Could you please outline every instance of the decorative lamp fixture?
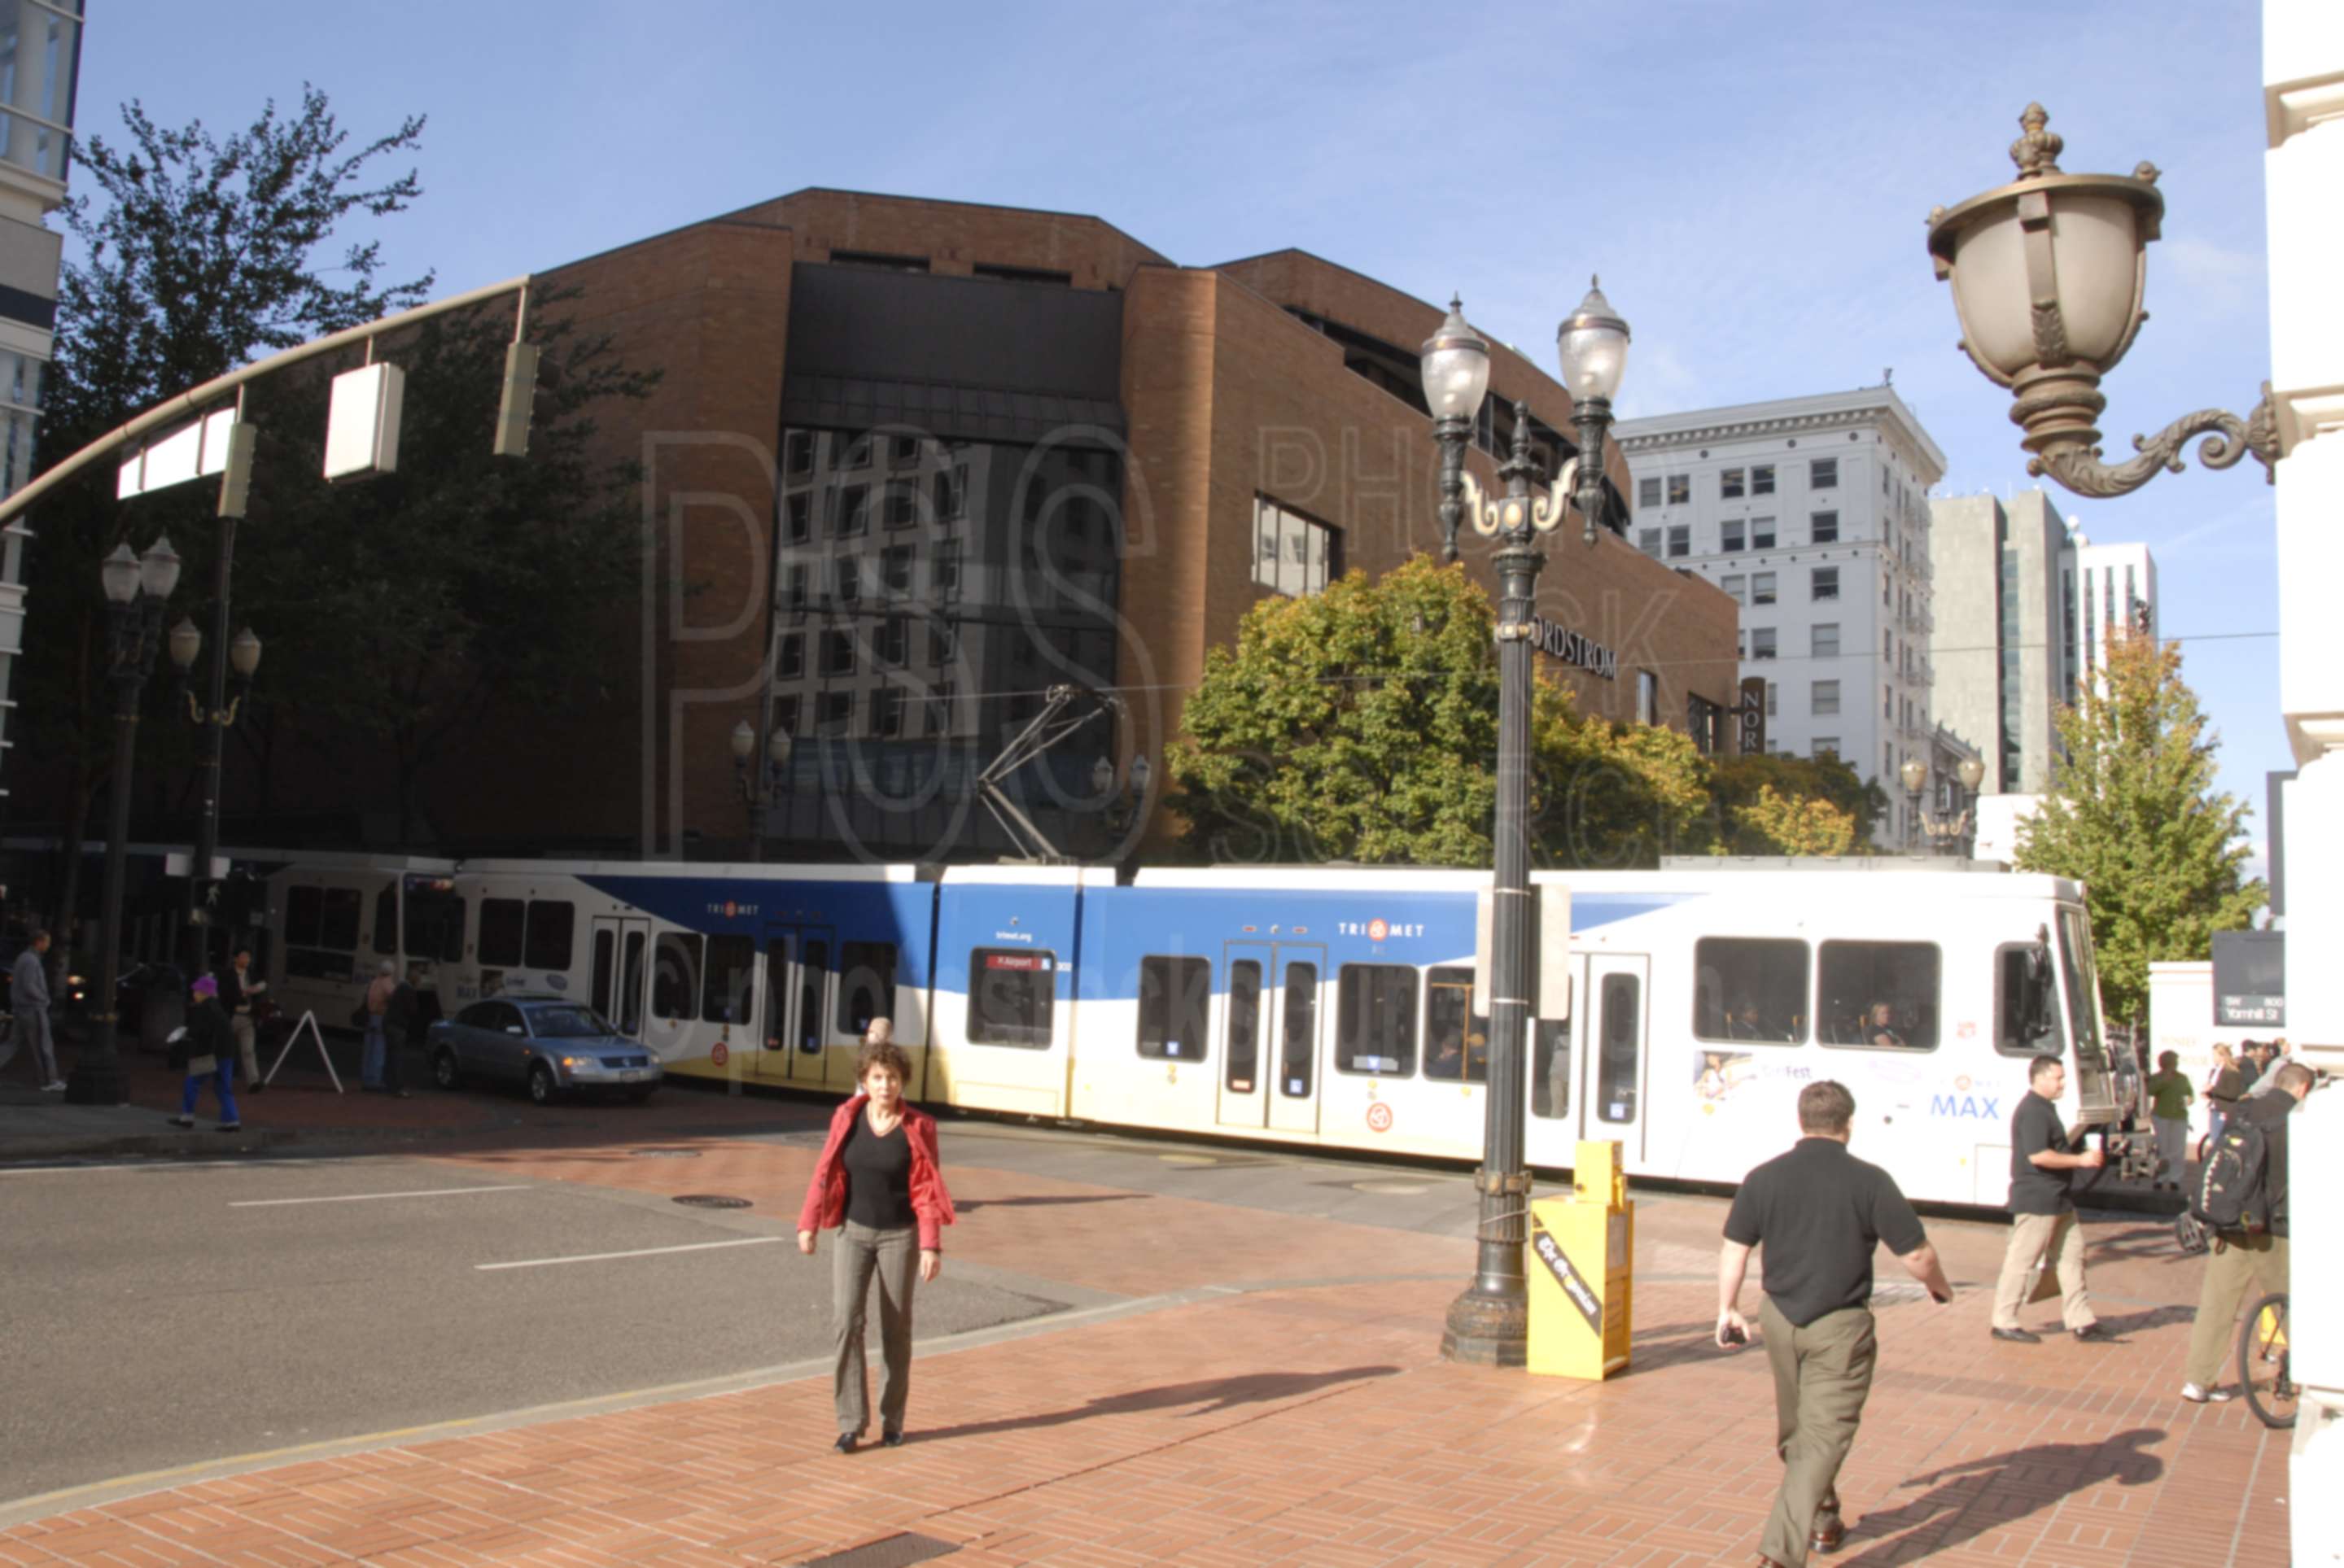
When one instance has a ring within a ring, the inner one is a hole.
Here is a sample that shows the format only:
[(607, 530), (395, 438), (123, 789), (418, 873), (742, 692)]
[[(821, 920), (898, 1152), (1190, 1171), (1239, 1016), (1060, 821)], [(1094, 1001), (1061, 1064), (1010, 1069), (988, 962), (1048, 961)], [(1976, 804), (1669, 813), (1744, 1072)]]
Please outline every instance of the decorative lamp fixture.
[(1919, 795), (1925, 786), (1929, 771), (1927, 764), (1917, 759), (1909, 759), (1902, 764), (1899, 772), (1907, 794)]
[(181, 568), (181, 558), (169, 544), (167, 536), (158, 537), (139, 559), (141, 587), (147, 596), (159, 601), (168, 599), (175, 590)]
[(183, 617), (182, 620), (174, 627), (168, 636), (168, 652), (173, 662), (183, 673), (190, 670), (201, 649), (202, 635), (191, 618)]
[(776, 726), (768, 738), (767, 753), (770, 763), (776, 769), (785, 769), (791, 758), (793, 748), (792, 739), (785, 729)]
[(263, 650), (262, 640), (248, 627), (239, 632), (230, 646), (230, 662), (238, 677), (248, 681), (255, 676)]
[(101, 566), (102, 587), (106, 599), (116, 604), (126, 605), (135, 601), (140, 593), (142, 578), (139, 558), (125, 542), (107, 557)]
[(1958, 764), (1956, 772), (1962, 787), (1967, 793), (1975, 795), (1981, 786), (1985, 773), (1984, 764), (1977, 758), (1965, 758)]
[(737, 723), (730, 737), (731, 752), (737, 763), (745, 763), (754, 750), (756, 739), (753, 729), (745, 719)]
[(2014, 394), (2010, 417), (2023, 428), (2030, 476), (2048, 476), (2077, 495), (2105, 498), (2138, 489), (2162, 468), (2180, 472), (2184, 445), (2203, 434), (2198, 458), (2208, 468), (2228, 468), (2251, 451), (2268, 468), (2278, 454), (2276, 424), (2268, 390), (2248, 420), (2217, 408), (2189, 413), (2153, 437), (2135, 437), (2137, 457), (2113, 467), (2101, 461), (2096, 422), (2107, 403), (2097, 386), (2127, 352), (2143, 321), (2147, 245), (2159, 237), (2164, 205), (2154, 165), (2141, 162), (2130, 176), (2066, 174), (2056, 162), (2064, 146), (2040, 103), (2029, 105), (2020, 119), (2024, 134), (2008, 149), (2019, 174), (2013, 182), (1929, 215), (1928, 244), (1937, 277), (1950, 283), (1964, 336), (1959, 346), (1985, 375)]
[(1557, 348), (1564, 384), (1576, 402), (1591, 398), (1612, 399), (1622, 378), (1631, 336), (1627, 323), (1617, 315), (1600, 288), (1600, 277), (1591, 277), (1591, 288), (1577, 308), (1559, 325)]
[(1420, 349), (1420, 372), (1427, 403), (1435, 419), (1461, 418), (1470, 422), (1475, 417), (1486, 395), (1490, 371), (1489, 346), (1461, 317), (1461, 299), (1453, 297), (1448, 316)]

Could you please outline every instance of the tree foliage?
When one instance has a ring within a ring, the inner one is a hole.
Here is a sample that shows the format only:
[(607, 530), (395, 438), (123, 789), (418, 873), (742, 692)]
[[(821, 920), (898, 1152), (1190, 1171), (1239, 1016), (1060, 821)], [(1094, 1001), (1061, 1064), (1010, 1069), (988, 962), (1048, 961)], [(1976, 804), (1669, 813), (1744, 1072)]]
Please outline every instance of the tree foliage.
[(1730, 808), (1737, 837), (1732, 852), (1834, 857), (1846, 854), (1856, 839), (1855, 818), (1823, 796), (1787, 796), (1778, 793), (1772, 783), (1762, 783), (1753, 800)]
[[(1184, 709), (1186, 735), (1167, 749), (1170, 806), (1186, 820), (1185, 852), (1207, 861), (1281, 861), (1484, 866), (1491, 864), (1499, 687), (1490, 600), (1463, 572), (1419, 557), (1373, 582), (1356, 570), (1309, 598), (1266, 599), (1247, 614), (1236, 647), (1210, 649), (1202, 681)], [(1548, 865), (1648, 866), (1686, 835), (1706, 800), (1704, 765), (1688, 738), (1673, 730), (1612, 723), (1577, 713), (1564, 687), (1541, 678), (1533, 686), (1531, 822), (1534, 859)]]
[(2078, 879), (2086, 885), (2104, 1005), (2117, 1018), (2137, 1020), (2146, 1015), (2148, 963), (2207, 959), (2216, 931), (2245, 929), (2268, 898), (2266, 885), (2241, 873), (2248, 850), (2241, 839), (2248, 808), (2214, 789), (2218, 744), (2191, 689), (2180, 678), (2180, 650), (2141, 636), (2110, 638), (2102, 679), (2057, 720), (2065, 749), (2039, 812), (2020, 825), (2016, 867)]
[(1713, 802), (1706, 824), (1708, 849), (1722, 854), (1838, 855), (1869, 840), (1888, 804), (1884, 792), (1835, 756), (1808, 759), (1773, 754), (1753, 754), (1713, 760), (1710, 780)]

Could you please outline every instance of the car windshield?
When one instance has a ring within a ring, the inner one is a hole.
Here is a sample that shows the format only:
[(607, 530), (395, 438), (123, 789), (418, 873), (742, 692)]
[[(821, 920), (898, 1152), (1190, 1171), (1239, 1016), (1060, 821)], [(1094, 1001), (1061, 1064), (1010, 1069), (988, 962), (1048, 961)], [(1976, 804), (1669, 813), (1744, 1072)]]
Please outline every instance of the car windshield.
[(582, 1038), (612, 1034), (612, 1028), (591, 1010), (581, 1006), (552, 1006), (531, 1009), (530, 1013), (534, 1033), (539, 1038)]

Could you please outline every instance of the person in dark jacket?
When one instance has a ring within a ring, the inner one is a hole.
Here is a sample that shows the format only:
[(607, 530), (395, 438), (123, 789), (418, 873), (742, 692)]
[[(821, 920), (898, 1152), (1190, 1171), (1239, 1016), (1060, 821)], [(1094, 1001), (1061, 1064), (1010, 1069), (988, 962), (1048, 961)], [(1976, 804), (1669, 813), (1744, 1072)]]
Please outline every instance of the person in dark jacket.
[(941, 1270), (941, 1227), (955, 1218), (941, 1176), (935, 1121), (903, 1101), (909, 1059), (892, 1040), (891, 1020), (875, 1018), (857, 1055), (857, 1078), (864, 1090), (840, 1106), (810, 1181), (799, 1223), (799, 1250), (811, 1256), (820, 1230), (838, 1229), (834, 1268), (835, 1447), (841, 1453), (854, 1453), (869, 1423), (864, 1346), (865, 1308), (872, 1277), (879, 1276), (884, 1377), (881, 1391), (881, 1441), (892, 1448), (903, 1442), (913, 1338), (913, 1281), (934, 1282)]
[(186, 1027), (175, 1034), (169, 1052), (170, 1066), (186, 1073), (180, 1114), (172, 1119), (174, 1124), (187, 1129), (194, 1126), (194, 1111), (202, 1084), (207, 1077), (214, 1086), (219, 1114), (218, 1131), (239, 1131), (240, 1122), (232, 1086), (237, 1048), (228, 1016), (219, 1003), (217, 980), (208, 975), (198, 977), (192, 986), (192, 1004)]
[(2182, 1399), (2195, 1403), (2221, 1402), (2236, 1396), (2237, 1389), (2220, 1383), (2220, 1371), (2235, 1338), (2235, 1320), (2245, 1302), (2289, 1290), (2288, 1118), (2309, 1094), (2315, 1080), (2311, 1069), (2292, 1062), (2274, 1070), (2278, 1086), (2271, 1094), (2242, 1100), (2234, 1113), (2240, 1121), (2260, 1126), (2265, 1138), (2266, 1161), (2259, 1195), (2249, 1204), (2246, 1227), (2218, 1232), (2207, 1256), (2199, 1302), (2186, 1360)]

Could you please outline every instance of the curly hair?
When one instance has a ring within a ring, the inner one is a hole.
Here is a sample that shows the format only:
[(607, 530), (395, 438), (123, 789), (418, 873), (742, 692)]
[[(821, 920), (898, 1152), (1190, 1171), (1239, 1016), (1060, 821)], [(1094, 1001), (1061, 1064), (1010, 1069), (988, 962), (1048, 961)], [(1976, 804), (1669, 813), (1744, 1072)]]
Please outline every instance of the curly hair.
[(855, 1082), (860, 1085), (874, 1067), (884, 1067), (893, 1070), (900, 1081), (908, 1087), (911, 1076), (911, 1066), (907, 1053), (889, 1039), (866, 1039), (858, 1050), (855, 1064)]

